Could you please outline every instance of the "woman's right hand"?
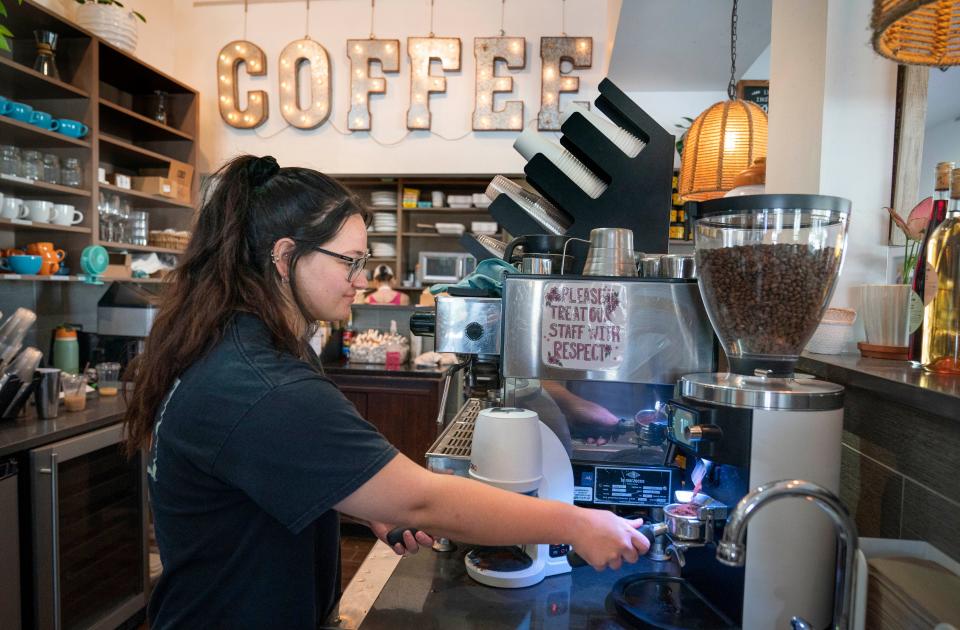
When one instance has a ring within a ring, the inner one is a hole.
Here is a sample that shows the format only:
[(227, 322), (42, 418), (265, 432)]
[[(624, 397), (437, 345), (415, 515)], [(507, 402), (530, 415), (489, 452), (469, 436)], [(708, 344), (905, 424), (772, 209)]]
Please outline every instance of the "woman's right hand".
[(619, 569), (623, 562), (635, 563), (639, 557), (647, 553), (650, 541), (637, 530), (643, 523), (643, 519), (627, 520), (607, 510), (579, 508), (580, 514), (579, 524), (574, 535), (573, 547), (577, 554), (598, 571), (608, 568), (615, 570)]

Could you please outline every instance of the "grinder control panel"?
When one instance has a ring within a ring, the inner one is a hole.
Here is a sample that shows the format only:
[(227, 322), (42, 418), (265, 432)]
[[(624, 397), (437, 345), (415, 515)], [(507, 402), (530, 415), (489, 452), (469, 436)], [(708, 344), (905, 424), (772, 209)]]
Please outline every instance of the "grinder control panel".
[(578, 504), (616, 506), (647, 507), (662, 507), (672, 502), (675, 474), (676, 470), (670, 467), (622, 466), (573, 462), (574, 482), (574, 501)]

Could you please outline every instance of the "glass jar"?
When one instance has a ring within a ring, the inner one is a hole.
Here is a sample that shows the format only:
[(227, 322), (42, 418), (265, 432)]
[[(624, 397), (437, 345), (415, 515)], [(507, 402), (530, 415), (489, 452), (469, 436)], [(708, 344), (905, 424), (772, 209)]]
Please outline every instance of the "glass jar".
[(22, 159), (20, 150), (16, 146), (10, 145), (0, 145), (0, 174), (5, 175), (18, 176), (20, 172)]
[(80, 187), (82, 184), (82, 172), (79, 160), (78, 158), (65, 158), (61, 173), (60, 184), (72, 187)]
[(44, 166), (40, 151), (34, 150), (23, 150), (23, 159), (21, 163), (21, 170), (20, 175), (25, 178), (33, 180), (42, 180)]
[(57, 155), (47, 153), (43, 155), (43, 181), (52, 184), (60, 184), (60, 161)]

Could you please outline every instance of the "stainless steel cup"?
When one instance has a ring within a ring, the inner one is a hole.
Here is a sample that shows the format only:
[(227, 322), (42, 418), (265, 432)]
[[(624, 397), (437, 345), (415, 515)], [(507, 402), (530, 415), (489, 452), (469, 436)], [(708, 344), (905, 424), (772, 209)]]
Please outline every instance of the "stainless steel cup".
[(633, 245), (633, 230), (621, 228), (594, 228), (590, 234), (590, 246), (584, 268), (583, 275), (591, 275), (637, 277), (637, 269)]
[(646, 278), (655, 278), (660, 277), (660, 255), (645, 255), (640, 259), (638, 267), (638, 276)]
[(35, 390), (35, 399), (38, 416), (43, 419), (47, 419), (56, 418), (59, 414), (59, 408), (61, 385), (61, 370), (56, 368), (38, 368), (36, 371), (39, 376), (37, 387)]
[(660, 277), (680, 279), (690, 279), (696, 277), (695, 260), (693, 255), (674, 255), (660, 255)]

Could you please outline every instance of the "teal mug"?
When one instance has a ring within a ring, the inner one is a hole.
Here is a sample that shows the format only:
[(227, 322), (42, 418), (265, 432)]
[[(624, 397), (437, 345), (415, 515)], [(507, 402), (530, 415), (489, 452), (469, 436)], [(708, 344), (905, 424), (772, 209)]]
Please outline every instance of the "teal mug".
[(4, 101), (0, 107), (0, 113), (16, 120), (29, 123), (33, 113), (33, 108), (27, 104), (11, 101)]
[(58, 130), (59, 126), (59, 121), (53, 118), (52, 115), (46, 112), (38, 111), (33, 111), (30, 119), (30, 123), (41, 128), (54, 131)]
[(88, 126), (78, 121), (67, 119), (57, 119), (58, 126), (57, 131), (65, 135), (76, 138), (83, 138), (89, 131)]

